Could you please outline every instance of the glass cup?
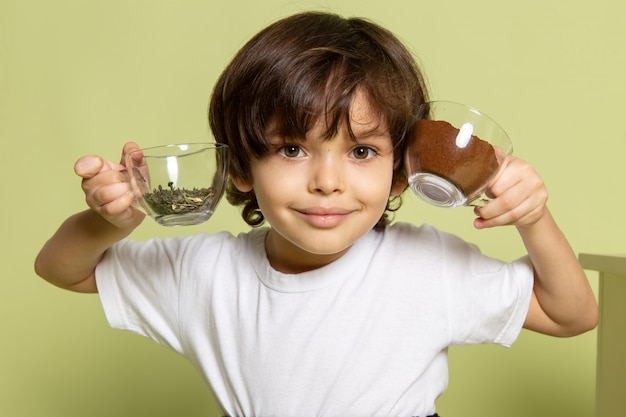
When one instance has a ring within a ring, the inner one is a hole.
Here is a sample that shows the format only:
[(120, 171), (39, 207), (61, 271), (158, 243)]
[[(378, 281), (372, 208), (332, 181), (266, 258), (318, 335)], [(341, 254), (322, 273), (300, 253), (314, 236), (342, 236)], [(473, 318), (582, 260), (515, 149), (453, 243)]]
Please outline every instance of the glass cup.
[(490, 199), (485, 192), (498, 175), (512, 153), (512, 144), (506, 132), (493, 120), (479, 111), (467, 105), (448, 101), (431, 101), (418, 107), (418, 119), (411, 134), (405, 157), (405, 162), (409, 186), (417, 196), (428, 203), (441, 207), (478, 206), (486, 204)]
[(152, 147), (133, 151), (126, 154), (125, 159), (131, 185), (141, 208), (161, 226), (183, 226), (203, 223), (211, 217), (224, 192), (228, 174), (228, 146), (223, 144), (209, 143), (190, 143), (186, 144), (174, 144)]

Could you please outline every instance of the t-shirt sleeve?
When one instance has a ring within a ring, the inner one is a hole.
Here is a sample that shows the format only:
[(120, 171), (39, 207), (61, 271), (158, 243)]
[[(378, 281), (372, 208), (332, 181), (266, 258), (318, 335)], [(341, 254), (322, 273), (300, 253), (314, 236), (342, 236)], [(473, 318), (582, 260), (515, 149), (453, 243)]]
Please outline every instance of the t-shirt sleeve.
[(505, 262), (485, 256), (474, 246), (452, 236), (446, 236), (444, 271), (448, 285), (448, 306), (452, 345), (486, 343), (495, 343), (509, 347), (519, 335), (528, 312), (534, 281), (534, 271), (528, 255), (512, 262)]
[(102, 305), (109, 324), (114, 328), (131, 331), (149, 338), (176, 351), (181, 352), (179, 320), (181, 268), (176, 261), (184, 250), (184, 240), (177, 238), (162, 240), (155, 239), (144, 242), (125, 240), (118, 242), (107, 251), (96, 269), (96, 281)]

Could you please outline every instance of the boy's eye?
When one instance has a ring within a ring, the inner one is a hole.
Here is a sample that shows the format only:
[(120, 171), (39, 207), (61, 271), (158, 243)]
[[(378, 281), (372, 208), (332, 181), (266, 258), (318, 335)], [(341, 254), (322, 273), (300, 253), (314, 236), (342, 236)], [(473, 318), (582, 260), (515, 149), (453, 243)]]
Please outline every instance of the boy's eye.
[(280, 148), (279, 151), (281, 153), (286, 157), (291, 158), (295, 158), (301, 156), (302, 156), (303, 153), (300, 147), (296, 145), (285, 145)]
[(368, 159), (372, 157), (376, 154), (376, 151), (370, 147), (366, 146), (359, 146), (355, 148), (354, 148), (352, 152), (354, 158), (363, 160)]

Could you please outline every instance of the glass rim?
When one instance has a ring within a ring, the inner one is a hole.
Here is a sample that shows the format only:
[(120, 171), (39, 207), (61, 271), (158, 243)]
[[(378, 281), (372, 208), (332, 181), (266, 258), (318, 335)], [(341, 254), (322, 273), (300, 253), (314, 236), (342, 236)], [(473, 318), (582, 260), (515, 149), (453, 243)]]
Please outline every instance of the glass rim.
[[(166, 156), (165, 154), (161, 155), (149, 155), (151, 150), (152, 151), (159, 149), (178, 148), (182, 151), (189, 151), (189, 153), (196, 153), (206, 149), (228, 150), (229, 146), (225, 143), (211, 142), (182, 142), (178, 143), (172, 143), (163, 145), (159, 145), (151, 146), (143, 148), (136, 149), (129, 152), (125, 153), (125, 157), (139, 152), (148, 153), (148, 155), (144, 155), (144, 157), (162, 157)], [(180, 149), (185, 146), (194, 148), (192, 149)]]
[(448, 104), (463, 107), (480, 116), (482, 116), (488, 119), (492, 122), (497, 126), (506, 134), (506, 132), (498, 122), (488, 114), (482, 111), (471, 105), (464, 103), (455, 101), (447, 100), (431, 100), (421, 104), (417, 107), (418, 111), (417, 114), (420, 114), (420, 110), (426, 106), (431, 106), (429, 105), (441, 103), (442, 105)]

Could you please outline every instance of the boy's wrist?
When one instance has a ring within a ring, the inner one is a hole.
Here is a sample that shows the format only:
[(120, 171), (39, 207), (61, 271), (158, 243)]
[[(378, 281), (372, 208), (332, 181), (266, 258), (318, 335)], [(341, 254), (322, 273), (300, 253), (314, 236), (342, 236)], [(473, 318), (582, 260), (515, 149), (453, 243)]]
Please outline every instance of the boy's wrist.
[(515, 225), (519, 233), (531, 233), (535, 230), (541, 230), (548, 226), (555, 223), (553, 218), (548, 208), (544, 207), (541, 213), (537, 218), (533, 220), (520, 223)]
[(139, 226), (143, 221), (146, 215), (141, 211), (135, 208), (131, 207), (124, 214), (109, 218), (103, 214), (99, 213), (92, 209), (87, 210), (85, 214), (86, 226), (92, 228), (94, 233), (105, 235), (106, 234), (110, 234), (121, 237), (114, 239), (119, 240), (127, 236)]

